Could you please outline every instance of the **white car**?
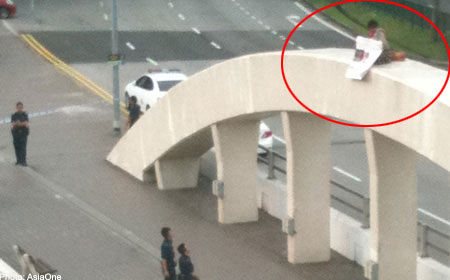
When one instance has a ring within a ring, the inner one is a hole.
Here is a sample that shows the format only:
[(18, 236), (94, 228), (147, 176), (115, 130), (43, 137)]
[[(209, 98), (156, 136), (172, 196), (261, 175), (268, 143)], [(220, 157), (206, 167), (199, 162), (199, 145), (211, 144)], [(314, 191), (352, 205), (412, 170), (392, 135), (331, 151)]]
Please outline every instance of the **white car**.
[(166, 94), (168, 90), (180, 82), (187, 79), (186, 75), (185, 75), (178, 70), (170, 69), (172, 70), (149, 70), (149, 72), (143, 75), (138, 79), (128, 84), (125, 88), (125, 102), (128, 107), (130, 97), (134, 95), (137, 99), (137, 103), (143, 112), (154, 106), (158, 101), (161, 98)]

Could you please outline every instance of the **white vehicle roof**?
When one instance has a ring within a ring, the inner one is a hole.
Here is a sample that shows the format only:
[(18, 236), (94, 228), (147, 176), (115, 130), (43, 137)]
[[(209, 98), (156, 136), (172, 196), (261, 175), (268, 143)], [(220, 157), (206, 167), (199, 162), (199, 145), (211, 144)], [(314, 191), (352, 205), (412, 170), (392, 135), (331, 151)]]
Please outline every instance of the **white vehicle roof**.
[(187, 78), (187, 76), (182, 73), (177, 71), (175, 72), (169, 71), (171, 72), (156, 72), (146, 73), (145, 75), (151, 78), (155, 81), (163, 81), (182, 80), (186, 80)]

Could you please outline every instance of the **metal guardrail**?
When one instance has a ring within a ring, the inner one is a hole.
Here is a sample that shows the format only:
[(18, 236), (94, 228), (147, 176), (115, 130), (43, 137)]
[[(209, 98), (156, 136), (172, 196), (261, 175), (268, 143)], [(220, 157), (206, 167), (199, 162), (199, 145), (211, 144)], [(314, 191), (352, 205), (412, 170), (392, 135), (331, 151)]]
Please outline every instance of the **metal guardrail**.
[[(419, 221), (418, 226), (419, 231), (418, 238), (418, 253), (420, 257), (431, 257), (438, 260), (443, 258), (438, 259), (436, 253), (430, 255), (430, 251), (433, 250), (442, 256), (448, 261), (445, 264), (450, 266), (450, 248), (443, 248), (434, 242), (430, 237), (433, 233), (438, 239), (445, 240), (443, 243), (450, 244), (450, 235)], [(329, 182), (336, 188), (357, 199), (361, 200), (362, 207), (355, 205), (348, 201), (335, 195), (331, 195), (331, 199), (359, 214), (359, 217), (362, 224), (361, 227), (365, 229), (370, 228), (370, 199), (361, 194), (354, 191), (332, 180)], [(287, 160), (285, 156), (271, 149), (268, 149), (260, 145), (259, 148), (266, 152), (266, 157), (258, 155), (258, 160), (263, 163), (267, 164), (267, 179), (271, 180), (276, 178), (275, 171), (286, 174), (286, 170), (276, 165), (276, 159), (279, 159), (283, 161)]]

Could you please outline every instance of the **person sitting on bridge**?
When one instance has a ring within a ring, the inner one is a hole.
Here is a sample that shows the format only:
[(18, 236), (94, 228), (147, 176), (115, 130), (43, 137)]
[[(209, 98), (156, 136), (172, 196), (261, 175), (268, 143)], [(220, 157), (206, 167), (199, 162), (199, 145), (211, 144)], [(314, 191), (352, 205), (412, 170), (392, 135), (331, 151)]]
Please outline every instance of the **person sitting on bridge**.
[(180, 275), (179, 280), (199, 280), (199, 277), (194, 274), (193, 275), (194, 269), (194, 267), (191, 261), (190, 256), (190, 250), (186, 247), (184, 243), (183, 243), (179, 245), (177, 249), (180, 254), (179, 263)]
[(406, 56), (405, 52), (396, 52), (390, 48), (389, 44), (386, 38), (386, 34), (385, 30), (379, 27), (378, 22), (374, 20), (370, 20), (367, 25), (369, 32), (369, 38), (376, 40), (381, 41), (383, 45), (383, 51), (382, 53), (375, 63), (376, 64), (384, 64), (388, 63), (392, 61), (404, 61)]

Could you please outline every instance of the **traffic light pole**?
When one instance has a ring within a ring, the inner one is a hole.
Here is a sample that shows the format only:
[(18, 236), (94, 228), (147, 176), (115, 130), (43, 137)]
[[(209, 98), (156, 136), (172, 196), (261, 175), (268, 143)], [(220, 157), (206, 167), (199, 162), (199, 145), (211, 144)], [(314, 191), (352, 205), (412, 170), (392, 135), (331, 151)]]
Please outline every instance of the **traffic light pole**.
[[(113, 127), (115, 132), (118, 137), (121, 133), (120, 108), (119, 83), (119, 63), (114, 63), (113, 68), (113, 100), (114, 116)], [(119, 56), (119, 51), (118, 28), (118, 0), (113, 0), (112, 21), (112, 46), (111, 50), (113, 56)]]

